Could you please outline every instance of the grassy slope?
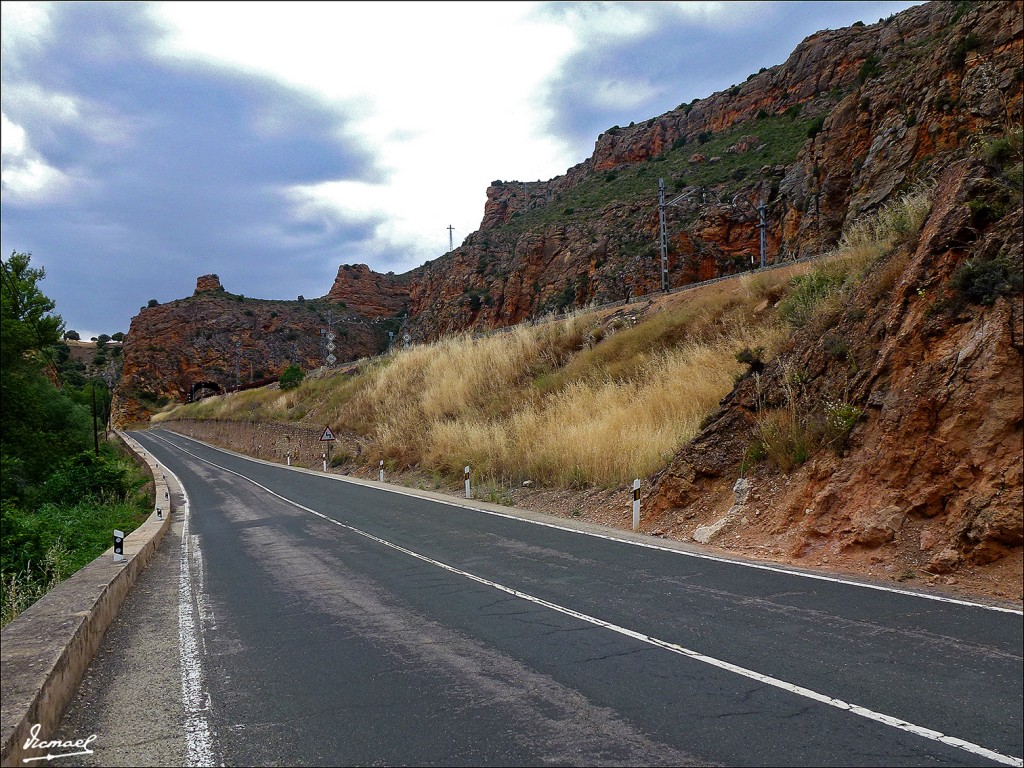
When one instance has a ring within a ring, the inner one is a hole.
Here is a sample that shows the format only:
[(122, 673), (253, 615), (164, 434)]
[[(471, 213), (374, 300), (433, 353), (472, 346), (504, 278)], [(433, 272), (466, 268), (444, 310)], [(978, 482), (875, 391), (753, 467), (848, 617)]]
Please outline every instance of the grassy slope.
[(458, 475), (465, 464), (472, 464), (485, 477), (501, 482), (533, 481), (551, 486), (617, 486), (660, 469), (698, 430), (746, 367), (736, 360), (741, 350), (758, 350), (765, 360), (787, 339), (789, 326), (801, 325), (817, 304), (834, 296), (847, 279), (858, 279), (907, 232), (917, 230), (928, 207), (928, 195), (918, 192), (857, 226), (825, 263), (754, 274), (614, 310), (578, 312), (564, 321), (523, 327), (477, 339), (463, 334), (375, 359), (354, 376), (341, 374), (305, 380), (298, 388), (284, 392), (275, 386), (206, 400), (158, 414), (156, 421), (180, 418), (293, 422), (318, 427), (325, 423), (360, 435), (367, 447), (362, 458), (374, 464), (382, 458), (391, 466)]

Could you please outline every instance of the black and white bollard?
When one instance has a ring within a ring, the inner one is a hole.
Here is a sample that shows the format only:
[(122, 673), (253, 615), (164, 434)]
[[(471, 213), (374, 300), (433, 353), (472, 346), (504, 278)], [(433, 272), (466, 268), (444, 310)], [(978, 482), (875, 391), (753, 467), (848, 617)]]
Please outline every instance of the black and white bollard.
[(157, 519), (159, 520), (163, 520), (163, 515), (162, 508), (158, 506), (155, 511), (156, 511)]
[(379, 478), (380, 482), (384, 482), (384, 460), (380, 460), (379, 467)]
[(124, 532), (115, 529), (113, 532), (113, 560), (115, 563), (124, 561), (123, 548), (124, 536), (125, 536)]
[(326, 472), (327, 470), (327, 462), (326, 453), (324, 453), (323, 455), (322, 453), (323, 467), (323, 471)]
[(471, 498), (470, 481), (470, 467), (466, 466), (464, 470), (465, 492), (465, 496), (467, 499)]
[(638, 530), (640, 517), (640, 479), (635, 479), (633, 486), (632, 520), (632, 530)]
[(287, 466), (291, 467), (291, 453), (290, 450), (287, 454), (286, 458), (287, 462)]

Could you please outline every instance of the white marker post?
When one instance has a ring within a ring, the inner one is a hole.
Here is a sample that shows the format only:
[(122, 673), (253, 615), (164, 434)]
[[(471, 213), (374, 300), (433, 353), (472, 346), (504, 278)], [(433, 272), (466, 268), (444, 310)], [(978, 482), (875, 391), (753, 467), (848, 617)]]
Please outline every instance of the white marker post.
[(633, 486), (632, 520), (632, 528), (634, 531), (638, 530), (640, 517), (640, 479), (635, 479)]
[(286, 456), (287, 466), (291, 467), (291, 452), (289, 451)]
[(384, 460), (380, 460), (379, 467), (379, 478), (380, 482), (384, 482)]
[(322, 454), (323, 467), (323, 471), (326, 472), (327, 470), (327, 460), (326, 453)]
[(471, 498), (470, 481), (470, 467), (466, 466), (464, 470), (465, 488), (465, 496), (467, 499)]
[(125, 535), (123, 531), (114, 529), (113, 534), (113, 561), (116, 563), (124, 561), (123, 548), (123, 543)]

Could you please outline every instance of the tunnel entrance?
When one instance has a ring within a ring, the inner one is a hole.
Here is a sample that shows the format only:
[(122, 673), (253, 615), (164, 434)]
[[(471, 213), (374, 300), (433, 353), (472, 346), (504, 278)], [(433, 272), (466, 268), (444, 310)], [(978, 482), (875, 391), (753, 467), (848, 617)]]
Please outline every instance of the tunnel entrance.
[(215, 382), (207, 381), (194, 382), (189, 391), (187, 402), (192, 402), (200, 400), (210, 396), (219, 395), (223, 393), (221, 386)]

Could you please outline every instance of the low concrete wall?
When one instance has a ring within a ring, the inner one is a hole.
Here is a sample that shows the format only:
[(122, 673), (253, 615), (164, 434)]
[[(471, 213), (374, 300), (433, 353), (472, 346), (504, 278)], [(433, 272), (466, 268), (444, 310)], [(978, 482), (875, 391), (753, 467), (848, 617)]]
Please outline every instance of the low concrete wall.
[(158, 464), (139, 444), (125, 435), (118, 433), (127, 446), (145, 462), (154, 478), (156, 506), (164, 510), (163, 519), (158, 521), (155, 509), (143, 524), (125, 538), (123, 548), (124, 562), (114, 564), (112, 548), (53, 589), (3, 629), (0, 638), (0, 766), (22, 765), (22, 758), (44, 756), (45, 750), (23, 748), (34, 724), (39, 724), (39, 740), (51, 739), (88, 666), (91, 662), (106, 630), (117, 614), (134, 581), (150, 561), (170, 523), (170, 498), (166, 481)]
[[(292, 466), (322, 469), (322, 455), (327, 451), (326, 444), (319, 440), (323, 433), (323, 428), (312, 429), (286, 424), (240, 421), (211, 420), (176, 420), (157, 423), (153, 428), (165, 429), (256, 458), (285, 464), (290, 451)], [(332, 456), (337, 457), (343, 452), (350, 456), (358, 456), (362, 449), (351, 437), (337, 433)]]

